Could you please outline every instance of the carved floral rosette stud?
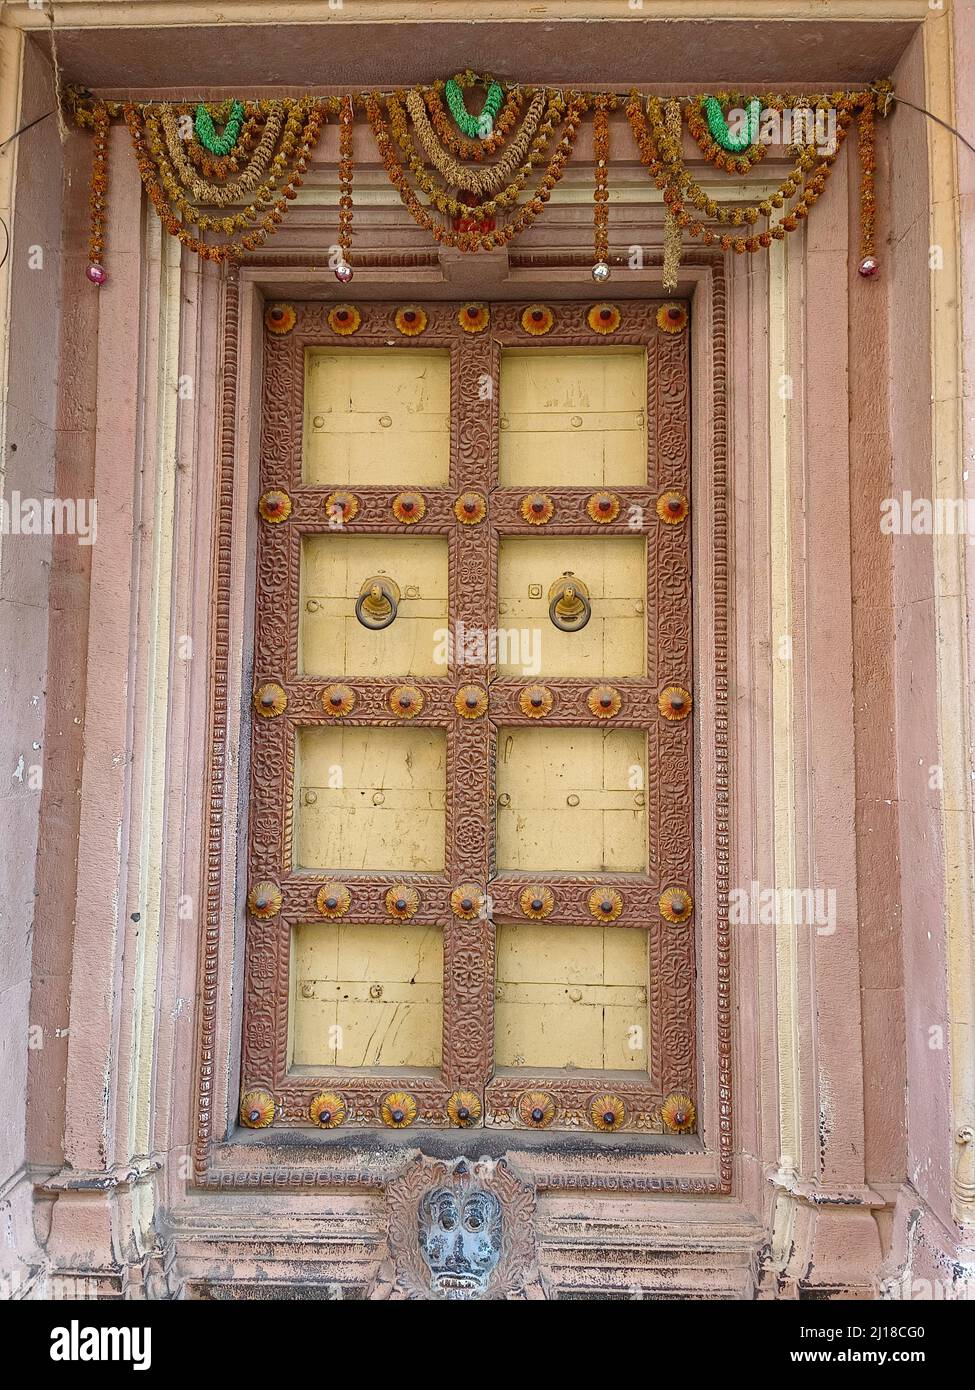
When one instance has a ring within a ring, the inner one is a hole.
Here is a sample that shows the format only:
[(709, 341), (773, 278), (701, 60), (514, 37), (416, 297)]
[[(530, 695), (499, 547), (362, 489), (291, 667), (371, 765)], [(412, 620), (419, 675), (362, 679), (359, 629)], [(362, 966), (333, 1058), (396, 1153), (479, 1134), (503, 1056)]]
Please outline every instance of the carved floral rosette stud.
[(394, 319), (395, 325), (398, 331), (405, 336), (417, 336), (423, 333), (427, 327), (428, 319), (427, 313), (420, 305), (410, 304), (397, 309)]
[(287, 520), (292, 511), (292, 502), (289, 494), (282, 489), (269, 489), (262, 494), (259, 500), (258, 508), (260, 516), (267, 524), (279, 524)]
[(280, 912), (283, 901), (283, 897), (280, 887), (272, 881), (264, 880), (253, 885), (248, 895), (247, 903), (251, 915), (260, 920), (266, 920), (275, 916)]
[(348, 686), (342, 684), (328, 685), (322, 693), (321, 701), (325, 713), (334, 718), (340, 718), (348, 714), (354, 709), (356, 701), (355, 694)]
[(392, 1128), (406, 1128), (412, 1125), (418, 1113), (417, 1103), (414, 1097), (406, 1092), (391, 1092), (383, 1098), (380, 1108), (380, 1114), (384, 1124)]
[(692, 698), (690, 694), (683, 686), (670, 685), (663, 688), (658, 696), (658, 710), (662, 717), (671, 721), (679, 721), (684, 719), (689, 715), (692, 705)]
[(670, 304), (659, 307), (656, 317), (657, 326), (661, 331), (671, 334), (676, 334), (681, 332), (686, 328), (688, 320), (687, 312), (683, 305), (677, 304)]
[(470, 303), (462, 306), (457, 315), (459, 325), (466, 332), (472, 334), (482, 332), (487, 328), (489, 321), (489, 310), (486, 305), (479, 303)]
[(422, 693), (417, 687), (410, 685), (402, 685), (394, 688), (390, 695), (389, 706), (393, 713), (402, 718), (413, 718), (422, 710), (424, 703), (424, 697)]
[(483, 716), (486, 712), (488, 707), (488, 695), (484, 689), (475, 685), (464, 685), (457, 691), (454, 701), (455, 709), (460, 716), (466, 719), (476, 719)]
[(608, 524), (615, 520), (620, 511), (620, 502), (618, 497), (614, 494), (606, 492), (598, 492), (589, 497), (586, 504), (586, 511), (591, 520), (600, 524)]
[(552, 310), (544, 304), (532, 304), (525, 308), (521, 316), (521, 328), (527, 333), (533, 336), (541, 336), (547, 334), (551, 329), (554, 323), (554, 316)]
[(345, 491), (334, 491), (325, 498), (324, 509), (329, 522), (335, 529), (339, 529), (347, 523), (352, 521), (359, 512), (360, 504), (358, 497), (353, 493)]
[(546, 493), (531, 493), (522, 498), (518, 508), (523, 520), (534, 526), (546, 525), (551, 519), (554, 513), (554, 502)]
[(474, 884), (465, 883), (458, 886), (451, 892), (450, 903), (453, 913), (462, 920), (475, 920), (483, 910), (484, 902), (484, 896), (480, 889)]
[(588, 900), (589, 911), (594, 918), (604, 921), (615, 921), (620, 915), (623, 908), (623, 897), (617, 889), (602, 889), (596, 888), (589, 893)]
[(459, 1127), (467, 1127), (476, 1123), (480, 1118), (482, 1111), (482, 1106), (480, 1098), (476, 1093), (469, 1091), (456, 1091), (449, 1098), (446, 1109), (452, 1125)]
[(551, 691), (546, 687), (538, 685), (526, 687), (519, 695), (519, 706), (523, 714), (530, 718), (541, 718), (548, 714), (552, 708), (554, 702), (554, 698)]
[(287, 706), (287, 695), (282, 686), (272, 681), (261, 685), (255, 692), (253, 698), (254, 709), (258, 715), (264, 718), (273, 718), (283, 713)]
[(332, 331), (341, 336), (345, 336), (355, 333), (361, 325), (361, 315), (359, 310), (356, 306), (348, 304), (340, 304), (331, 309), (328, 314), (328, 324)]
[(394, 498), (392, 504), (392, 511), (395, 518), (404, 525), (413, 525), (420, 521), (426, 513), (427, 508), (426, 501), (422, 494), (410, 491), (397, 494)]
[(483, 521), (487, 510), (486, 500), (481, 494), (474, 492), (466, 492), (456, 499), (454, 506), (454, 514), (461, 523), (468, 526), (476, 525)]
[(389, 915), (399, 920), (407, 920), (413, 917), (419, 908), (420, 898), (418, 890), (410, 885), (398, 884), (387, 890), (385, 897), (386, 909)]
[(295, 326), (297, 319), (296, 311), (292, 305), (287, 303), (275, 303), (268, 306), (265, 312), (264, 319), (267, 330), (273, 334), (282, 336), (291, 332)]
[(420, 1154), (387, 1188), (389, 1252), (368, 1295), (371, 1300), (450, 1301), (545, 1299), (536, 1264), (534, 1190), (516, 1176), (505, 1159), (489, 1164), (472, 1163), (463, 1157), (447, 1162)]
[(658, 497), (656, 504), (656, 513), (660, 520), (669, 525), (677, 525), (684, 521), (688, 515), (689, 507), (688, 501), (685, 495), (679, 491), (671, 489), (664, 492)]
[(245, 1091), (241, 1097), (239, 1115), (241, 1124), (249, 1128), (265, 1128), (272, 1124), (275, 1114), (275, 1101), (273, 1095), (265, 1089), (258, 1088)]
[(668, 921), (675, 924), (681, 924), (689, 920), (693, 911), (693, 901), (691, 895), (686, 889), (680, 887), (666, 888), (660, 896), (658, 904), (660, 914)]
[(681, 1133), (693, 1132), (696, 1124), (696, 1114), (693, 1102), (688, 1096), (682, 1093), (673, 1093), (666, 1098), (661, 1108), (661, 1118), (665, 1126), (672, 1132)]
[(328, 882), (321, 886), (316, 895), (316, 906), (319, 913), (325, 918), (334, 919), (344, 916), (348, 911), (351, 904), (351, 893), (346, 885), (335, 882)]
[(556, 1106), (551, 1094), (539, 1091), (527, 1091), (519, 1097), (517, 1105), (518, 1116), (522, 1124), (534, 1128), (546, 1128), (556, 1116)]
[(530, 885), (523, 888), (519, 896), (519, 904), (522, 912), (526, 917), (538, 920), (543, 919), (552, 913), (554, 905), (554, 894), (550, 888), (536, 885)]
[(587, 696), (587, 705), (591, 713), (598, 718), (607, 719), (614, 717), (620, 710), (622, 703), (622, 698), (618, 690), (608, 685), (600, 685), (592, 689)]
[(620, 310), (614, 305), (603, 303), (592, 305), (587, 314), (587, 322), (590, 329), (595, 332), (606, 335), (614, 333), (619, 329), (621, 322)]
[(609, 1094), (604, 1094), (593, 1097), (588, 1108), (589, 1119), (594, 1128), (603, 1132), (611, 1132), (620, 1128), (624, 1122), (626, 1115), (624, 1103), (619, 1097)]
[(336, 1128), (344, 1122), (347, 1112), (347, 1108), (343, 1097), (336, 1093), (323, 1092), (316, 1096), (309, 1105), (309, 1115), (313, 1123), (322, 1128)]

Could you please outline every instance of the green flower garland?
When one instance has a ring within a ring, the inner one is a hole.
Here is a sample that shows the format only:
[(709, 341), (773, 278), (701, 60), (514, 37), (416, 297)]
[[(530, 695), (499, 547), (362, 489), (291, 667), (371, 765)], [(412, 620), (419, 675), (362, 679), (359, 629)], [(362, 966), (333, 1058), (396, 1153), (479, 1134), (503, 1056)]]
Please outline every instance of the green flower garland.
[(746, 129), (744, 134), (735, 137), (730, 134), (721, 104), (713, 95), (704, 98), (704, 110), (712, 138), (726, 151), (736, 154), (742, 153), (757, 144), (761, 112), (761, 102), (757, 99), (750, 100), (747, 107)]
[(239, 138), (245, 117), (245, 109), (242, 103), (235, 100), (231, 107), (230, 113), (221, 136), (217, 136), (212, 117), (206, 106), (201, 103), (196, 110), (194, 128), (197, 139), (210, 153), (218, 157), (224, 157), (233, 150)]
[(496, 118), (504, 100), (503, 88), (495, 80), (490, 83), (483, 109), (479, 116), (473, 118), (467, 111), (462, 89), (456, 79), (452, 78), (446, 81), (444, 90), (448, 106), (455, 123), (465, 137), (471, 140), (487, 138), (491, 133)]

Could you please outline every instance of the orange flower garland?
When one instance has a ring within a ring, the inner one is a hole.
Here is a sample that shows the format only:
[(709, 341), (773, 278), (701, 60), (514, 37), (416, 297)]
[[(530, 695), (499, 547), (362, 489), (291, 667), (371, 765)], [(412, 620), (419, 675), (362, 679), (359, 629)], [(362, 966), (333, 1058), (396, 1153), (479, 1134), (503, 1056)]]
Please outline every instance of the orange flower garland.
[(103, 103), (95, 107), (94, 120), (93, 158), (89, 197), (90, 224), (89, 247), (89, 263), (86, 273), (88, 278), (93, 284), (102, 285), (108, 277), (103, 264), (105, 245), (105, 217), (108, 186), (108, 136), (110, 121), (108, 110)]
[(865, 278), (871, 278), (879, 272), (879, 264), (876, 258), (874, 245), (876, 205), (875, 196), (875, 174), (876, 164), (874, 134), (874, 109), (871, 101), (860, 110), (858, 118), (858, 145), (861, 167), (860, 202), (860, 254), (859, 273)]
[(338, 242), (341, 258), (338, 265), (334, 267), (336, 278), (342, 283), (347, 283), (352, 279), (351, 250), (353, 211), (353, 200), (352, 193), (354, 164), (353, 159), (353, 132), (354, 110), (353, 98), (349, 96), (343, 100), (340, 119), (339, 140), (339, 227)]
[(608, 168), (610, 149), (608, 110), (608, 99), (597, 99), (593, 119), (594, 170), (595, 184), (593, 198), (594, 262), (591, 276), (598, 282), (605, 282), (609, 277), (610, 271), (608, 261), (608, 219), (609, 215)]

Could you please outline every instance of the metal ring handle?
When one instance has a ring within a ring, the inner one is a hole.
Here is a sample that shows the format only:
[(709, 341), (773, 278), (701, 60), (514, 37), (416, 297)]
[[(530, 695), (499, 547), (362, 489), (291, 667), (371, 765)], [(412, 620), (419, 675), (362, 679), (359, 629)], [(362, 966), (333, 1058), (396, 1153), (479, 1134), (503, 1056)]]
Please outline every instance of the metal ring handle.
[[(355, 605), (355, 616), (362, 625), (371, 630), (383, 630), (392, 624), (398, 614), (398, 595), (389, 584), (377, 579), (364, 583)], [(389, 613), (379, 614), (370, 613), (368, 605), (377, 603), (383, 600), (388, 604)]]
[[(562, 632), (578, 632), (587, 625), (591, 617), (591, 606), (588, 596), (579, 585), (566, 584), (552, 596), (549, 607), (549, 616), (554, 626)], [(577, 614), (569, 616), (559, 612), (559, 605), (565, 602), (567, 588), (572, 590), (571, 597), (581, 605), (581, 611)]]

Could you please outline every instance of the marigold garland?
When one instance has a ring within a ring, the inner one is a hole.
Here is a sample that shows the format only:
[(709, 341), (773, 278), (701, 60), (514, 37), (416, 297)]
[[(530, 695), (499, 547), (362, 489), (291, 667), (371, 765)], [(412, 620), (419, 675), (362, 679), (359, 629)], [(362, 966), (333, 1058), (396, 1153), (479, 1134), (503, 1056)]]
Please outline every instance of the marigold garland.
[[(376, 93), (208, 104), (100, 101), (78, 91), (72, 95), (76, 120), (93, 131), (88, 276), (95, 284), (103, 283), (109, 124), (121, 115), (128, 127), (145, 192), (167, 231), (195, 254), (218, 263), (239, 260), (277, 230), (303, 181), (326, 118), (339, 116), (339, 280), (351, 279), (353, 128), (357, 107), (364, 110), (388, 178), (414, 220), (438, 242), (467, 252), (499, 250), (534, 224), (564, 173), (585, 111), (593, 111), (593, 228), (596, 281), (608, 278), (609, 112), (623, 104), (640, 159), (665, 201), (664, 287), (676, 289), (683, 233), (737, 254), (763, 249), (795, 230), (821, 195), (852, 122), (857, 119), (860, 166), (860, 274), (872, 277), (878, 268), (874, 253), (876, 210), (875, 114), (887, 115), (893, 90), (886, 80), (867, 90), (816, 95), (715, 93), (677, 100), (632, 95), (625, 103), (608, 93), (509, 87), (469, 72), (454, 79), (458, 91), (477, 82), (490, 86), (490, 133), (468, 115), (458, 136), (441, 99), (456, 107), (456, 93), (442, 82), (382, 96)], [(683, 124), (707, 162), (730, 176), (742, 176), (768, 153), (760, 129), (763, 111), (791, 108), (838, 112), (835, 147), (824, 152), (812, 142), (790, 145), (795, 164), (776, 190), (751, 207), (719, 202), (696, 182), (683, 157)], [(725, 113), (735, 104), (745, 105), (749, 117), (744, 134), (731, 138)], [(526, 189), (533, 170), (547, 161), (534, 192)]]
[(102, 284), (107, 277), (103, 265), (105, 245), (105, 216), (106, 212), (109, 170), (109, 136), (110, 116), (104, 104), (99, 104), (94, 113), (94, 131), (92, 167), (89, 196), (90, 229), (88, 246), (89, 264), (87, 271), (88, 278), (96, 285)]

